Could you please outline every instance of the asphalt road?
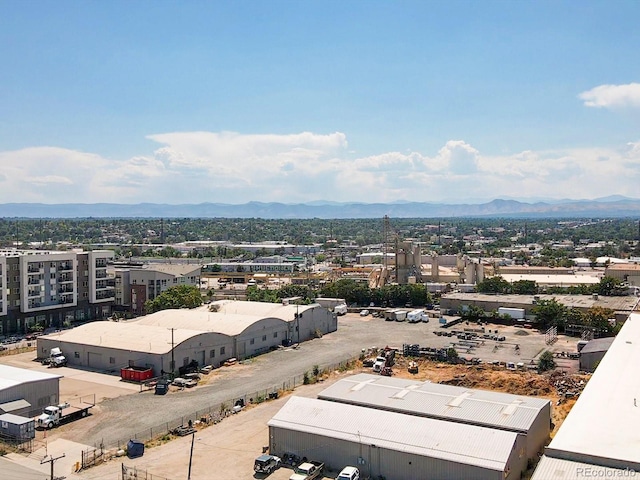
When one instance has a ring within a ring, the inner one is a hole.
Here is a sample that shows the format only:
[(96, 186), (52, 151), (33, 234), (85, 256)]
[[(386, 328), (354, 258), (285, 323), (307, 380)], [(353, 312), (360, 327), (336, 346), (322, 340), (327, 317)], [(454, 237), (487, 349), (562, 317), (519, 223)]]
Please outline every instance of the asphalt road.
[[(146, 435), (149, 429), (161, 426), (165, 423), (184, 417), (186, 422), (194, 412), (202, 411), (233, 399), (252, 396), (257, 392), (267, 393), (283, 385), (290, 386), (295, 377), (297, 384), (301, 383), (303, 373), (312, 371), (316, 365), (322, 369), (358, 356), (363, 348), (391, 346), (401, 347), (403, 343), (416, 343), (426, 346), (442, 347), (457, 339), (448, 337), (438, 337), (432, 333), (439, 327), (433, 320), (429, 323), (388, 322), (383, 319), (350, 314), (339, 318), (338, 331), (301, 344), (299, 348), (278, 350), (260, 356), (247, 362), (216, 370), (206, 377), (206, 382), (192, 389), (172, 392), (164, 396), (154, 395), (152, 391), (120, 396), (106, 399), (97, 406), (94, 414), (80, 422), (73, 422), (58, 429), (54, 434), (90, 445), (98, 445), (103, 441), (108, 448), (117, 443), (121, 444), (139, 433)], [(544, 336), (534, 332), (524, 336), (514, 336), (514, 327), (492, 327), (507, 335), (507, 340), (497, 349), (492, 341), (472, 355), (488, 360), (497, 359), (508, 361), (527, 361), (541, 352), (545, 347)], [(553, 347), (559, 351), (574, 348), (564, 338)], [(516, 358), (513, 346), (516, 342), (521, 345), (520, 354)]]

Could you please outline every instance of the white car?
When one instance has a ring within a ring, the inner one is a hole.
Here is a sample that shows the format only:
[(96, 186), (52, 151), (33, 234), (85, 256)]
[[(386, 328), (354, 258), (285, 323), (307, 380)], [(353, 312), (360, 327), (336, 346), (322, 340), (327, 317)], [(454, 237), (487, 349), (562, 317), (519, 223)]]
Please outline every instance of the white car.
[(361, 311), (360, 312), (360, 316), (365, 317), (363, 316), (368, 316), (370, 312), (368, 311), (370, 310), (365, 309)]
[(350, 466), (346, 466), (340, 473), (336, 479), (337, 480), (359, 480), (360, 478), (359, 470), (355, 467)]

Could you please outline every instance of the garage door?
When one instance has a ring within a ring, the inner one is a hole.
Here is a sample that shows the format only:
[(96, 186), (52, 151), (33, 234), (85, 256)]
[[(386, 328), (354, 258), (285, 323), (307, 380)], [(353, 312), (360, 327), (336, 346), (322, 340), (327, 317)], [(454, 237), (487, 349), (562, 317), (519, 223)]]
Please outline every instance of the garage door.
[(89, 367), (98, 368), (102, 368), (102, 355), (97, 353), (88, 352), (88, 365)]

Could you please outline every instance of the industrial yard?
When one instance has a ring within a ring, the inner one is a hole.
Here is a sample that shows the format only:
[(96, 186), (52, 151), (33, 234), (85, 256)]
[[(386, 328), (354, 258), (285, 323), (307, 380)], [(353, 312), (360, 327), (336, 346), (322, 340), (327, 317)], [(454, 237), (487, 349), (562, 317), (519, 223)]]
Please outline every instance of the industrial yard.
[[(476, 346), (461, 345), (459, 337), (433, 334), (444, 330), (435, 322), (424, 323), (392, 322), (352, 313), (340, 318), (338, 331), (304, 343), (300, 347), (277, 350), (244, 362), (215, 370), (202, 378), (196, 387), (189, 389), (171, 387), (167, 396), (158, 396), (133, 384), (119, 381), (118, 377), (64, 367), (54, 370), (64, 376), (60, 384), (60, 399), (65, 400), (94, 392), (98, 403), (90, 416), (48, 432), (37, 432), (37, 440), (51, 442), (61, 439), (71, 439), (89, 446), (103, 441), (111, 449), (111, 439), (120, 439), (122, 443), (139, 434), (182, 417), (185, 423), (191, 413), (241, 397), (248, 397), (252, 392), (280, 390), (280, 398), (255, 405), (250, 402), (244, 411), (197, 432), (193, 478), (205, 478), (194, 474), (198, 471), (197, 455), (201, 455), (200, 464), (220, 456), (215, 465), (248, 469), (240, 476), (246, 479), (251, 471), (253, 459), (268, 443), (266, 423), (291, 393), (290, 386), (297, 385), (294, 394), (313, 397), (331, 382), (348, 374), (372, 370), (361, 366), (359, 356), (386, 346), (400, 349), (409, 343), (436, 349), (455, 346), (463, 357), (480, 359), (482, 363), (452, 365), (417, 357), (418, 374), (409, 374), (407, 360), (397, 354), (393, 376), (549, 398), (553, 404), (553, 424), (558, 427), (588, 377), (573, 375), (577, 368), (577, 360), (558, 356), (560, 374), (540, 375), (527, 368), (510, 372), (506, 367), (508, 363), (531, 364), (545, 348), (558, 353), (576, 351), (577, 338), (559, 336), (552, 345), (547, 345), (545, 336), (535, 331), (506, 326), (488, 325), (483, 327), (505, 337), (503, 341), (480, 340)], [(154, 446), (143, 457), (135, 460), (123, 459), (126, 465), (146, 466), (150, 472), (170, 479), (182, 477), (185, 457), (177, 452), (186, 446), (186, 438), (177, 437), (162, 447)], [(12, 365), (35, 369), (47, 368), (33, 361), (34, 352), (3, 358)], [(109, 472), (112, 467), (97, 466), (75, 475), (79, 478), (113, 478)], [(316, 365), (321, 371), (321, 382), (302, 386), (303, 373), (313, 371)], [(348, 371), (325, 370), (325, 365), (335, 365), (353, 359)], [(161, 444), (173, 437), (157, 429)], [(238, 470), (220, 474), (220, 478), (233, 478)], [(459, 324), (451, 329), (462, 331), (473, 326)], [(269, 478), (288, 478), (275, 471)], [(172, 454), (154, 455), (165, 448)], [(565, 402), (562, 392), (569, 392)], [(70, 458), (67, 467), (74, 465)]]

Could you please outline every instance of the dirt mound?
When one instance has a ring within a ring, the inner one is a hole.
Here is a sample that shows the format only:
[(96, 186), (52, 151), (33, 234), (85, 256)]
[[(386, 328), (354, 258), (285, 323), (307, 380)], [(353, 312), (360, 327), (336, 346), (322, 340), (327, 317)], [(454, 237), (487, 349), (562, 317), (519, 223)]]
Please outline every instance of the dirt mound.
[(524, 330), (517, 330), (514, 334), (514, 335), (523, 336), (527, 336), (531, 334), (528, 331)]

